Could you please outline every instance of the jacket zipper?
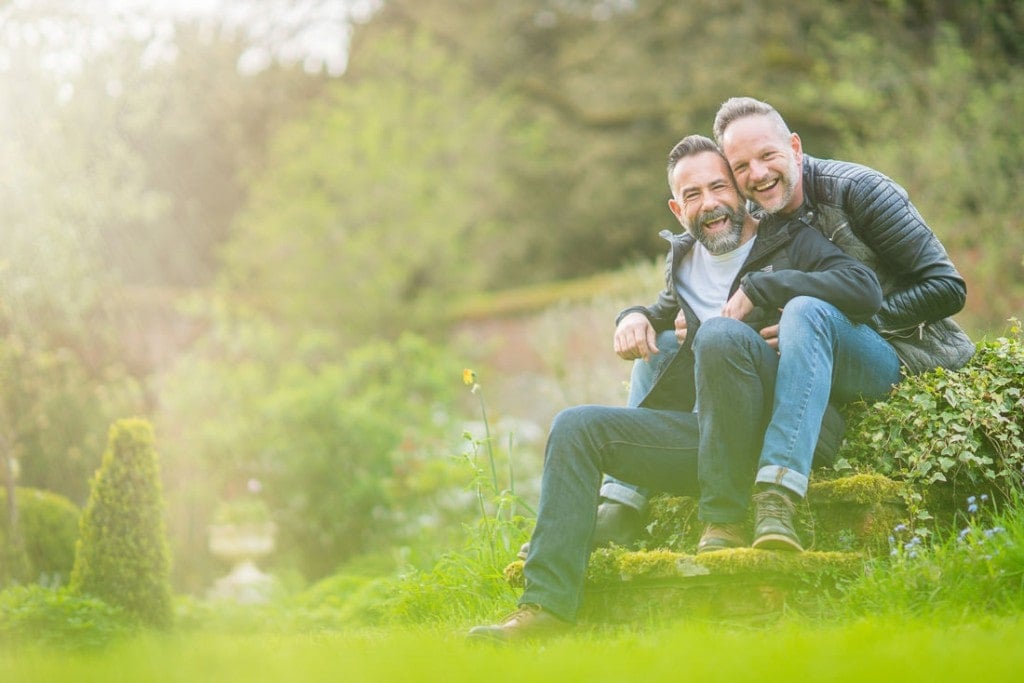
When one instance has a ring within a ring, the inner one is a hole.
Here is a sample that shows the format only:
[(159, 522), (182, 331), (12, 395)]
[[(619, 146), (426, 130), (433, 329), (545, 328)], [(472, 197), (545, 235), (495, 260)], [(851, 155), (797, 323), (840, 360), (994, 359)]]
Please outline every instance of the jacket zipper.
[(919, 340), (923, 340), (924, 330), (926, 323), (922, 322), (911, 327), (894, 330), (880, 330), (879, 333), (884, 337), (896, 337), (905, 339), (914, 336), (915, 329)]

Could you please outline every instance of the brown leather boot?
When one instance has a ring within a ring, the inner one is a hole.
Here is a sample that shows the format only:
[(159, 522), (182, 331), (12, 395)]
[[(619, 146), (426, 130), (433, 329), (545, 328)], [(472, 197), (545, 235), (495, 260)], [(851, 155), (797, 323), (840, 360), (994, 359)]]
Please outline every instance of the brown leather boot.
[(712, 522), (707, 525), (698, 543), (696, 552), (700, 554), (733, 548), (746, 547), (747, 543), (744, 525), (740, 523), (718, 523)]
[(511, 642), (547, 638), (563, 633), (571, 628), (571, 624), (542, 609), (539, 605), (525, 604), (504, 619), (499, 624), (478, 626), (470, 630), (467, 637), (472, 640), (488, 640), (498, 642)]

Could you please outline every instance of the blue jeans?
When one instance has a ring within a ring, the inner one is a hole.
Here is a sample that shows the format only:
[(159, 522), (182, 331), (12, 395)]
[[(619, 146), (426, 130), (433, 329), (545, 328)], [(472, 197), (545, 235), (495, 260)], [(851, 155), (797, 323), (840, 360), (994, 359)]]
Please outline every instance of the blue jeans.
[(756, 481), (782, 485), (803, 497), (807, 491), (814, 451), (826, 405), (830, 401), (841, 405), (856, 399), (874, 400), (885, 397), (901, 377), (899, 360), (893, 347), (869, 326), (853, 323), (835, 307), (813, 297), (796, 297), (785, 306), (780, 324), (779, 345), (772, 416), (765, 433)]
[[(716, 382), (711, 378), (723, 376), (738, 355), (775, 356), (774, 352), (747, 326), (722, 317), (701, 325), (694, 339), (695, 372), (710, 377), (707, 383), (698, 382), (697, 391), (707, 392), (707, 400), (727, 405), (729, 418), (712, 423), (690, 410), (593, 406), (580, 406), (562, 411), (554, 419), (546, 448), (537, 521), (524, 569), (526, 585), (520, 604), (534, 603), (571, 622), (579, 608), (603, 472), (653, 491), (700, 497), (701, 516), (710, 521), (733, 521), (734, 508), (745, 509), (754, 477), (772, 396), (766, 388), (770, 372), (732, 373), (732, 383)], [(706, 468), (705, 463), (729, 463), (721, 468)], [(736, 328), (746, 329), (750, 334), (738, 334)]]
[[(679, 398), (672, 395), (672, 387), (678, 383), (669, 380), (665, 375), (671, 362), (676, 360), (676, 356), (680, 348), (674, 330), (667, 330), (657, 334), (657, 344), (659, 352), (646, 361), (642, 359), (634, 361), (631, 372), (627, 402), (627, 407), (633, 408), (640, 407), (649, 396), (655, 406), (661, 405), (668, 409), (691, 410), (691, 406), (686, 405), (686, 397)], [(603, 478), (600, 494), (603, 498), (629, 506), (642, 512), (646, 507), (650, 492), (642, 488), (607, 475)], [(679, 377), (679, 383), (692, 384), (693, 378)], [(692, 373), (692, 358), (689, 363)], [(664, 377), (665, 381), (658, 381)]]
[[(780, 350), (789, 349), (791, 353), (779, 355), (775, 380), (774, 411), (765, 435), (757, 481), (781, 484), (803, 497), (806, 493), (825, 404), (841, 405), (859, 398), (870, 400), (884, 397), (900, 378), (899, 361), (892, 346), (869, 327), (852, 323), (833, 306), (812, 297), (796, 297), (787, 304), (780, 323)], [(650, 362), (636, 361), (632, 373), (628, 406), (636, 407), (651, 399), (660, 400), (666, 393), (661, 387), (661, 368), (679, 346), (670, 330), (658, 335), (659, 353)], [(642, 511), (651, 492), (609, 476), (604, 479), (601, 496)]]

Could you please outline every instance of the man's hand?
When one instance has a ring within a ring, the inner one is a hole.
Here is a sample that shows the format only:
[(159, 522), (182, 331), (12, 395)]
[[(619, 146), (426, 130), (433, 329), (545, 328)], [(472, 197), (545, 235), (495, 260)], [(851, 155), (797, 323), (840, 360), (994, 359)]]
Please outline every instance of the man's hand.
[(777, 351), (779, 342), (778, 338), (779, 330), (779, 325), (776, 324), (771, 326), (763, 328), (760, 332), (760, 336), (765, 339), (768, 345)]
[(726, 303), (722, 310), (722, 316), (739, 320), (743, 320), (754, 308), (753, 303), (740, 287)]
[(638, 312), (632, 312), (624, 317), (617, 326), (614, 335), (614, 350), (617, 355), (626, 360), (634, 360), (642, 357), (646, 362), (652, 354), (658, 353), (655, 330), (646, 316)]
[(684, 345), (687, 335), (687, 324), (684, 311), (681, 308), (675, 319), (675, 335), (680, 345)]

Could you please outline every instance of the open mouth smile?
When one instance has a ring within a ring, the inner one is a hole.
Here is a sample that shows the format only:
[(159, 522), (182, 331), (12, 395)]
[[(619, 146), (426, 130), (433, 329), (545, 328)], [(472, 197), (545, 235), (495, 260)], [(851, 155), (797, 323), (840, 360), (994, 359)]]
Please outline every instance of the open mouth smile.
[(702, 226), (707, 231), (717, 231), (726, 228), (728, 223), (728, 218), (725, 216), (722, 216), (710, 219), (703, 222)]

